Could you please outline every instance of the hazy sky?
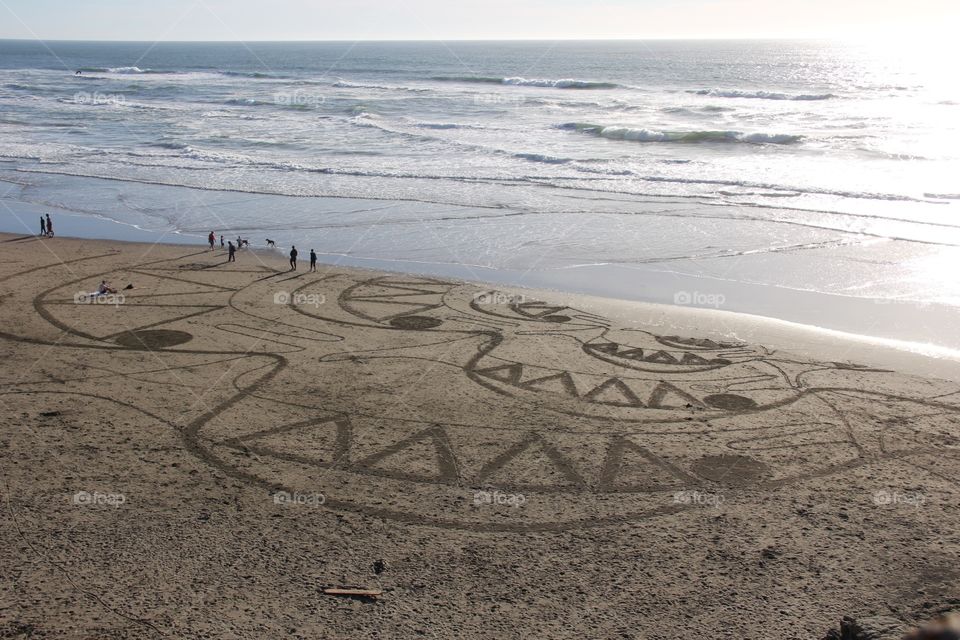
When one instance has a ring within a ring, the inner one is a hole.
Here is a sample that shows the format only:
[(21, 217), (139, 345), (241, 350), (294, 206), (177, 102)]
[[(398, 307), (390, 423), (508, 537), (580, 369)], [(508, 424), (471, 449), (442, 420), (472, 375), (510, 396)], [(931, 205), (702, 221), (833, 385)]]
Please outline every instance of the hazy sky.
[(949, 0), (198, 0), (0, 0), (0, 38), (154, 40), (287, 40), (569, 38), (772, 37), (845, 36), (860, 37), (887, 36), (898, 40), (915, 41), (932, 33), (951, 33), (960, 23), (960, 0)]

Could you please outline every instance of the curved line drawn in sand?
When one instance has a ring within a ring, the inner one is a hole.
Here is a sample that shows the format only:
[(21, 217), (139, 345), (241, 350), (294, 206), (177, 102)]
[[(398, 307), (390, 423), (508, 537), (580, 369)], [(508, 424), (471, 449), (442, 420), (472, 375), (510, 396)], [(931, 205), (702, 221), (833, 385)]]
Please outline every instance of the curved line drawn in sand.
[[(322, 491), (326, 507), (426, 526), (493, 532), (545, 531), (610, 525), (698, 508), (671, 500), (676, 491), (723, 491), (727, 497), (845, 472), (882, 460), (898, 460), (955, 450), (957, 443), (930, 434), (957, 431), (960, 415), (955, 388), (941, 390), (938, 401), (883, 392), (883, 377), (896, 374), (848, 364), (805, 362), (780, 357), (761, 347), (620, 328), (606, 319), (573, 308), (491, 292), (473, 286), (416, 276), (304, 275), (293, 292), (326, 302), (311, 306), (274, 302), (283, 274), (266, 269), (229, 270), (191, 255), (127, 267), (139, 280), (121, 308), (62, 304), (80, 284), (119, 275), (98, 272), (95, 257), (75, 265), (83, 273), (30, 298), (18, 323), (36, 335), (1, 334), (4, 339), (49, 348), (52, 357), (87, 360), (93, 368), (137, 383), (141, 410), (176, 425), (186, 450), (214, 469), (266, 492)], [(191, 372), (221, 366), (214, 389), (198, 389), (196, 406), (185, 423), (169, 387), (191, 388)], [(479, 506), (469, 498), (486, 486), (524, 494), (523, 508)], [(72, 380), (66, 390), (36, 383), (10, 392), (89, 393), (92, 381)], [(48, 337), (60, 330), (74, 339), (63, 345)], [(37, 272), (31, 270), (4, 278), (9, 283)]]

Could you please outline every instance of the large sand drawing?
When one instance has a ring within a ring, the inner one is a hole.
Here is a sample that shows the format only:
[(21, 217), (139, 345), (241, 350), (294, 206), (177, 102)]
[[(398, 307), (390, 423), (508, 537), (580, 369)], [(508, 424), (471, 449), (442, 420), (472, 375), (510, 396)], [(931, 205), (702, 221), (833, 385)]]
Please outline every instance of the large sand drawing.
[[(934, 457), (959, 457), (960, 407), (956, 387), (937, 382), (923, 398), (897, 395), (898, 374), (851, 364), (802, 361), (758, 346), (668, 335), (635, 327), (623, 327), (584, 311), (453, 282), (414, 276), (364, 276), (336, 271), (294, 274), (261, 267), (218, 264), (206, 253), (136, 265), (102, 274), (96, 256), (67, 263), (73, 276), (38, 293), (31, 287), (45, 272), (36, 269), (6, 277), (6, 339), (48, 347), (48, 357), (76, 361), (85, 375), (43, 387), (7, 388), (3, 394), (50, 393), (144, 413), (179, 433), (185, 448), (214, 470), (263, 489), (265, 498), (278, 491), (324, 494), (326, 507), (428, 526), (485, 531), (529, 531), (596, 526), (673, 514), (701, 506), (683, 498), (693, 492), (722, 492), (728, 502), (744, 494), (843, 472), (884, 458), (936, 472)], [(137, 282), (121, 305), (76, 304), (73, 295), (102, 279)], [(202, 393), (178, 391), (175, 381), (214, 368), (218, 383)], [(477, 504), (477, 491), (524, 496), (521, 504)], [(128, 395), (105, 397), (99, 379), (123, 378)]]

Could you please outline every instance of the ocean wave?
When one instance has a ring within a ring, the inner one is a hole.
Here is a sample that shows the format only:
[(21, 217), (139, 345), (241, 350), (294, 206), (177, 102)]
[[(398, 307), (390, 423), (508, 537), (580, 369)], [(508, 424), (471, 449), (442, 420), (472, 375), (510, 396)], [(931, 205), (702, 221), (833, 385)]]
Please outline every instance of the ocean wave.
[(791, 94), (759, 90), (755, 91), (709, 89), (704, 89), (700, 90), (692, 90), (687, 92), (698, 95), (727, 98), (761, 99), (770, 100), (811, 101), (816, 101), (832, 99), (838, 97), (834, 94)]
[[(592, 192), (637, 194), (624, 191), (558, 184), (555, 180), (566, 180), (560, 176), (492, 176), (422, 173), (385, 170), (367, 170), (351, 167), (306, 165), (295, 162), (265, 159), (234, 152), (198, 149), (188, 146), (183, 149), (159, 149), (155, 152), (127, 152), (128, 155), (162, 161), (175, 161), (176, 165), (163, 164), (162, 168), (205, 169), (220, 169), (246, 166), (268, 170), (372, 178), (467, 181), (471, 183), (490, 181), (499, 183), (506, 180), (548, 187), (574, 189)], [(849, 191), (762, 182), (642, 174), (626, 170), (600, 170), (584, 167), (576, 160), (576, 170), (595, 174), (630, 175), (634, 181), (653, 183), (704, 185), (719, 187), (715, 190), (728, 197), (745, 196), (748, 192), (759, 192), (751, 195), (772, 198), (825, 195), (847, 198), (883, 201), (932, 202), (932, 200), (897, 194), (860, 191)], [(17, 145), (16, 149), (0, 147), (0, 158), (27, 159), (49, 164), (63, 164), (57, 160), (79, 157), (77, 152), (83, 152), (87, 159), (99, 163), (91, 154), (109, 159), (115, 156), (115, 151), (75, 147), (44, 148), (41, 153), (35, 145)], [(60, 173), (66, 175), (89, 175), (34, 167), (18, 167), (19, 172)], [(960, 199), (960, 194), (942, 194), (926, 193), (925, 198), (948, 199)], [(951, 227), (955, 225), (913, 220), (901, 220), (907, 222)], [(890, 217), (844, 213), (861, 217), (879, 217), (889, 221)], [(110, 176), (88, 176), (128, 180), (132, 178), (121, 178), (114, 173)], [(701, 198), (703, 194), (686, 194), (679, 197)], [(237, 190), (223, 187), (211, 187), (215, 190)], [(155, 182), (159, 184), (178, 184), (163, 182)], [(529, 154), (533, 158), (538, 154)]]
[(666, 131), (620, 126), (608, 126), (586, 123), (566, 123), (557, 128), (571, 130), (608, 139), (641, 142), (694, 143), (716, 142), (724, 143), (773, 144), (783, 145), (797, 143), (803, 138), (797, 135), (758, 133), (746, 133), (735, 131)]
[(365, 89), (387, 91), (401, 91), (419, 93), (431, 92), (433, 90), (426, 88), (422, 88), (403, 86), (368, 84), (347, 81), (340, 79), (331, 86), (338, 88), (342, 88)]
[(202, 74), (255, 79), (282, 79), (287, 77), (263, 72), (252, 72), (210, 69), (180, 70), (145, 69), (135, 66), (123, 66), (121, 67), (81, 67), (79, 71), (85, 73), (125, 75), (179, 75)]
[(219, 74), (230, 77), (237, 77), (257, 79), (282, 79), (287, 76), (284, 76), (261, 72), (251, 72), (231, 71), (215, 71)]
[(140, 74), (161, 73), (165, 72), (148, 69), (142, 69), (136, 66), (129, 66), (125, 67), (108, 68), (106, 72), (120, 74)]
[(122, 75), (157, 74), (166, 74), (177, 73), (174, 71), (166, 71), (150, 69), (142, 69), (136, 66), (126, 66), (122, 67), (81, 67), (78, 71), (86, 73), (106, 73)]
[(147, 143), (147, 146), (160, 148), (174, 150), (190, 150), (189, 145), (179, 142), (159, 140), (161, 141), (151, 142)]
[(38, 121), (29, 121), (4, 118), (0, 118), (0, 125), (4, 124), (9, 125), (27, 127), (34, 127), (69, 128), (86, 129), (86, 124), (79, 122), (60, 122)]
[(268, 105), (273, 106), (274, 102), (263, 101), (251, 98), (229, 98), (222, 103), (233, 106), (266, 106)]
[(519, 77), (495, 77), (473, 76), (444, 76), (431, 78), (432, 80), (444, 82), (478, 83), (551, 88), (566, 89), (614, 89), (622, 86), (614, 83), (572, 79), (530, 79)]
[[(931, 201), (906, 195), (886, 193), (859, 191), (848, 191), (810, 186), (800, 187), (774, 183), (756, 182), (744, 180), (728, 180), (693, 177), (689, 178), (633, 174), (640, 180), (657, 183), (666, 183), (700, 185), (715, 185), (723, 187), (729, 187), (768, 190), (772, 192), (789, 192), (793, 195), (824, 195), (855, 199), (876, 200), (894, 202), (923, 202), (927, 203)], [(844, 213), (844, 215), (860, 215), (858, 214)], [(919, 222), (915, 220), (906, 220), (910, 222)], [(941, 223), (923, 223), (927, 224), (943, 224)], [(887, 220), (893, 219), (884, 217)]]
[(263, 116), (248, 114), (239, 114), (235, 111), (229, 110), (220, 111), (214, 110), (212, 111), (204, 111), (199, 114), (201, 118), (224, 118), (240, 120), (260, 120), (269, 119), (265, 116)]
[[(699, 116), (706, 114), (722, 113), (735, 111), (735, 109), (730, 107), (725, 107), (717, 105), (706, 105), (701, 107), (688, 107), (676, 106), (664, 107), (660, 109), (661, 112), (673, 114)], [(624, 109), (628, 111), (633, 109)]]
[(885, 151), (880, 149), (865, 147), (856, 147), (855, 150), (866, 155), (894, 161), (931, 161), (931, 158), (921, 155), (890, 151)]
[(454, 130), (459, 129), (482, 130), (488, 129), (488, 127), (477, 124), (451, 123), (441, 123), (419, 122), (414, 125), (419, 128), (434, 130)]
[(364, 105), (355, 105), (348, 111), (351, 116), (356, 118), (357, 117), (364, 118), (369, 117), (373, 117), (376, 115), (369, 111), (368, 107)]
[(5, 88), (20, 91), (42, 91), (46, 89), (40, 86), (30, 85), (18, 83), (7, 83), (2, 86)]
[(802, 195), (800, 191), (794, 192), (787, 191), (773, 192), (747, 191), (734, 191), (721, 189), (716, 192), (723, 196), (734, 197), (750, 197), (755, 196), (771, 198), (779, 198), (796, 197)]
[(363, 106), (356, 106), (351, 111), (350, 123), (360, 127), (377, 129), (387, 133), (419, 141), (419, 142), (430, 141), (436, 139), (429, 136), (409, 131), (399, 128), (393, 123), (388, 123), (378, 115), (369, 111)]
[(543, 154), (533, 153), (517, 153), (512, 155), (517, 158), (534, 162), (550, 164), (564, 164), (574, 161), (571, 159), (552, 156)]

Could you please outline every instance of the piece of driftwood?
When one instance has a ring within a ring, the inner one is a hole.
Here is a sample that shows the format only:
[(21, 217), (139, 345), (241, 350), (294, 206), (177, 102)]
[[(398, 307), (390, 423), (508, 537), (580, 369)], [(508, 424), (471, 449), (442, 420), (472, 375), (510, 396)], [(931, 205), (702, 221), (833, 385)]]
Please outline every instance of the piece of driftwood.
[(378, 589), (370, 589), (346, 587), (331, 587), (323, 589), (323, 593), (330, 595), (364, 597), (377, 597), (382, 595), (382, 590)]

